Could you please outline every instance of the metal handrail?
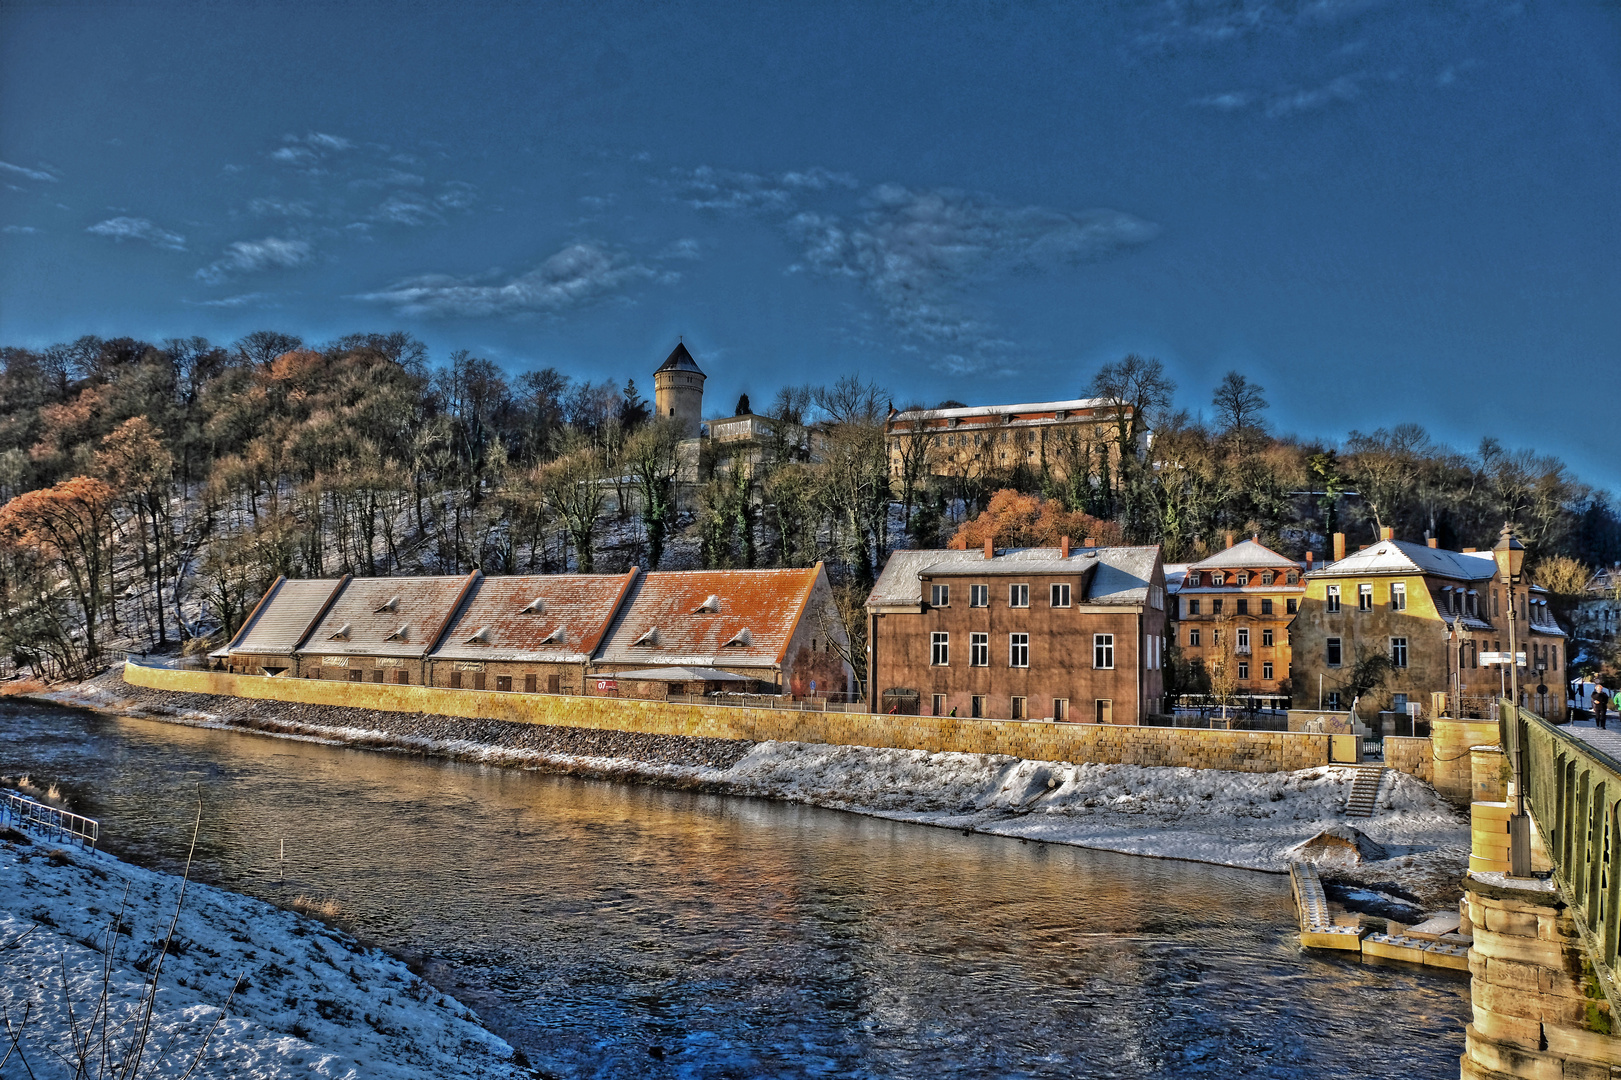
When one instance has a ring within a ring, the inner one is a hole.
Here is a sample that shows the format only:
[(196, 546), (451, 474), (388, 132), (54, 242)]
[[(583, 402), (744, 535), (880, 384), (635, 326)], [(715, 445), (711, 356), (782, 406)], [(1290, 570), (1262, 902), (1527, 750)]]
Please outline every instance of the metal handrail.
[(1504, 718), (1512, 718), (1511, 745), (1520, 753), (1526, 802), (1554, 867), (1555, 880), (1571, 911), (1612, 1011), (1621, 1015), (1621, 972), (1616, 964), (1621, 947), (1621, 761), (1567, 733), (1537, 715), (1504, 699), (1499, 706)]
[(44, 804), (12, 792), (5, 792), (0, 800), (0, 822), (53, 839), (79, 843), (82, 848), (93, 849), (99, 840), (99, 821)]

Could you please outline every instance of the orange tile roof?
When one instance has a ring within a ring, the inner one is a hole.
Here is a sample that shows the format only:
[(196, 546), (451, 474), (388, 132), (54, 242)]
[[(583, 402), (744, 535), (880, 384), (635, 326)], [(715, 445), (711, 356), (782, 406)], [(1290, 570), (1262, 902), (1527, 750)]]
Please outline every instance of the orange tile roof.
[[(632, 665), (639, 668), (666, 665), (769, 667), (780, 663), (822, 570), (820, 564), (810, 569), (650, 572), (635, 582), (598, 651), (597, 663)], [(717, 602), (717, 611), (701, 610), (712, 596)]]
[(603, 636), (622, 596), (638, 574), (634, 569), (626, 574), (519, 576), (486, 577), (477, 582), (431, 656), (435, 659), (566, 662), (579, 663), (588, 660)]
[(306, 655), (368, 655), (411, 658), (420, 657), (433, 643), (469, 580), (469, 576), (438, 576), (426, 577), (357, 578), (350, 581), (299, 650)]
[(344, 584), (345, 579), (294, 579), (278, 578), (227, 648), (230, 653), (291, 654), (338, 588)]

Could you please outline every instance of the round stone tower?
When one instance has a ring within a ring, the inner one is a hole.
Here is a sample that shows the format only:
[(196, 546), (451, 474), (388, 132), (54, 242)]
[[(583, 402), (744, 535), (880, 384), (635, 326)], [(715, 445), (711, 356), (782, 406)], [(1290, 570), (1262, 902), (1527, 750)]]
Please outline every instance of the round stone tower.
[(679, 421), (687, 438), (699, 436), (702, 408), (703, 387), (706, 377), (683, 344), (679, 344), (654, 374), (656, 414), (662, 418), (673, 418)]

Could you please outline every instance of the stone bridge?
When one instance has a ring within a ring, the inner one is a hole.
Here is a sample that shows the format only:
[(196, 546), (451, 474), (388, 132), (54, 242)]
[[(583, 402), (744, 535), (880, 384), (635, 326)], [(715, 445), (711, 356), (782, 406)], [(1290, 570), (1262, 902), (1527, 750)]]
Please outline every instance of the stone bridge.
[[(1558, 727), (1504, 700), (1500, 707), (1503, 753), (1495, 747), (1476, 750), (1471, 869), (1465, 881), (1467, 913), (1474, 934), (1470, 962), (1473, 1015), (1460, 1068), (1463, 1080), (1621, 1080), (1621, 992), (1616, 964), (1621, 937), (1621, 735), (1572, 726)], [(1519, 799), (1531, 821), (1532, 877), (1514, 877), (1510, 872), (1510, 821)], [(1524, 779), (1518, 791), (1511, 779), (1516, 774)]]

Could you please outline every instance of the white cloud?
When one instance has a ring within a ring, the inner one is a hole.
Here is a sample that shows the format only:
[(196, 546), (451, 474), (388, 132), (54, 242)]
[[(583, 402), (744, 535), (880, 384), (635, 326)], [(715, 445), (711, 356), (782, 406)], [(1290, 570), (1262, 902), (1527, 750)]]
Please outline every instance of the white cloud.
[(271, 294), (260, 292), (255, 292), (221, 298), (201, 301), (185, 301), (193, 306), (202, 306), (229, 309), (249, 307), (270, 307), (279, 306), (268, 302)]
[(805, 264), (822, 273), (857, 280), (881, 303), (890, 322), (906, 334), (936, 344), (951, 344), (976, 351), (999, 350), (1010, 344), (994, 337), (990, 324), (961, 310), (958, 300), (962, 287), (1003, 273), (1078, 264), (1145, 243), (1159, 233), (1158, 226), (1117, 210), (1097, 210), (1073, 213), (1033, 206), (1012, 207), (952, 189), (921, 190), (883, 184), (868, 193), (866, 210), (849, 222), (832, 215), (803, 212), (789, 220), (789, 232), (799, 241)]
[(120, 216), (103, 221), (88, 227), (87, 232), (122, 242), (126, 240), (142, 241), (158, 247), (179, 251), (185, 250), (185, 237), (162, 229), (148, 219)]
[(32, 169), (2, 161), (0, 161), (0, 171), (16, 174), (32, 180), (42, 181), (57, 182), (58, 178), (52, 173), (36, 169)]
[(1271, 99), (1266, 106), (1266, 116), (1274, 118), (1284, 117), (1298, 113), (1316, 110), (1338, 102), (1346, 102), (1356, 99), (1360, 94), (1359, 81), (1362, 75), (1350, 75), (1339, 77), (1317, 88), (1287, 92)]
[(1224, 93), (1212, 95), (1193, 100), (1190, 104), (1201, 107), (1207, 107), (1229, 112), (1243, 109), (1249, 106), (1254, 100), (1254, 95), (1247, 91), (1233, 91)]
[(196, 278), (211, 284), (217, 284), (236, 274), (249, 273), (276, 268), (293, 268), (309, 262), (312, 256), (311, 246), (305, 241), (285, 238), (267, 237), (257, 241), (238, 241), (227, 246), (223, 257), (197, 271)]
[(38, 231), (35, 227), (29, 226), (7, 225), (0, 229), (0, 233), (11, 234), (33, 234)]
[(479, 316), (558, 312), (598, 302), (639, 281), (674, 282), (678, 275), (659, 271), (594, 241), (579, 241), (561, 249), (531, 271), (504, 281), (487, 282), (444, 275), (428, 275), (402, 281), (377, 292), (360, 295), (355, 299), (392, 306), (402, 314), (434, 316)]
[(702, 258), (702, 251), (701, 246), (697, 240), (690, 238), (684, 238), (673, 242), (662, 249), (656, 257), (660, 259), (671, 259), (698, 260)]
[(371, 217), (376, 220), (413, 227), (444, 222), (443, 218), (428, 200), (416, 194), (397, 193), (391, 196), (373, 210)]
[(286, 201), (270, 198), (255, 198), (248, 203), (249, 211), (258, 216), (271, 216), (305, 218), (312, 217), (314, 210), (313, 205), (307, 201), (300, 200)]
[(352, 148), (354, 144), (348, 139), (323, 133), (310, 133), (304, 140), (308, 145), (331, 151), (344, 151)]
[(311, 171), (325, 157), (352, 149), (355, 145), (350, 139), (323, 133), (313, 132), (304, 136), (288, 135), (283, 138), (284, 145), (270, 154), (271, 159), (279, 163)]

